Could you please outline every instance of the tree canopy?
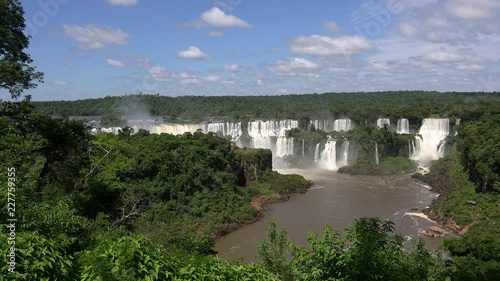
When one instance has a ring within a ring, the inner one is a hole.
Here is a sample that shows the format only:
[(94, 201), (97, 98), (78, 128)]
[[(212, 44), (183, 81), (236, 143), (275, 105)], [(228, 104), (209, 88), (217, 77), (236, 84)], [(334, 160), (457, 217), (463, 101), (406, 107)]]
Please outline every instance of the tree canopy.
[(36, 68), (29, 65), (33, 62), (29, 54), (25, 53), (25, 49), (28, 47), (30, 37), (24, 34), (25, 25), (24, 10), (18, 0), (0, 0), (0, 18), (3, 18), (0, 22), (0, 88), (7, 89), (11, 95), (12, 99), (17, 99), (22, 94), (23, 90), (35, 88), (38, 82), (43, 82), (43, 73), (36, 71)]

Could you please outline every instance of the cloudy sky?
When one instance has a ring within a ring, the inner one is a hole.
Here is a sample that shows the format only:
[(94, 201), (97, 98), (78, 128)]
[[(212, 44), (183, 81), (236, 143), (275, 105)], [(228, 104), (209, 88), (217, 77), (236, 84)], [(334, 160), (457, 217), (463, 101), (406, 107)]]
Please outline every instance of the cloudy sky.
[[(26, 11), (27, 31), (32, 37), (29, 52), (39, 70), (45, 72), (45, 83), (28, 93), (36, 100), (69, 100), (136, 93), (158, 93), (171, 96), (188, 95), (250, 95), (396, 90), (479, 91), (500, 91), (500, 0), (384, 0), (380, 1), (280, 0), (89, 0), (21, 0)], [(8, 96), (3, 91), (0, 98)]]

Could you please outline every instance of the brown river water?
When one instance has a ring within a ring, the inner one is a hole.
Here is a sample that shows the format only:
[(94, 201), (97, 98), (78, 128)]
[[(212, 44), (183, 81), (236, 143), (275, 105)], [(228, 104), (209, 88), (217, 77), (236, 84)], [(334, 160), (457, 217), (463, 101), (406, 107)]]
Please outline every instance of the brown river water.
[(293, 173), (302, 175), (308, 180), (313, 181), (315, 185), (304, 194), (294, 195), (286, 202), (267, 205), (262, 220), (246, 226), (217, 240), (215, 249), (222, 259), (232, 260), (242, 258), (246, 262), (254, 262), (257, 243), (266, 239), (266, 233), (270, 220), (275, 220), (279, 229), (286, 228), (289, 237), (295, 244), (307, 245), (307, 233), (311, 231), (321, 233), (324, 225), (328, 224), (341, 231), (360, 217), (378, 217), (384, 220), (388, 219), (395, 222), (396, 233), (404, 236), (407, 242), (420, 237), (424, 238), (429, 249), (437, 249), (442, 242), (442, 238), (427, 238), (418, 233), (437, 223), (426, 218), (408, 214), (420, 212), (409, 210), (413, 208), (423, 209), (430, 205), (433, 199), (437, 198), (437, 194), (430, 191), (429, 187), (413, 179), (409, 175), (393, 176), (353, 176), (325, 170), (309, 170), (288, 169), (276, 171), (286, 174)]

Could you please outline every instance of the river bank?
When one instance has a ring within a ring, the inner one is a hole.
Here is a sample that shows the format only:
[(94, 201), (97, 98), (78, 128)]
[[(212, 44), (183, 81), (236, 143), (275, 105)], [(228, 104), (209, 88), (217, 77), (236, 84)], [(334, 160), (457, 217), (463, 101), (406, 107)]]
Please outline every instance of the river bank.
[[(281, 174), (299, 174), (316, 184), (302, 194), (292, 194), (286, 202), (282, 201), (271, 204), (271, 202), (254, 202), (256, 207), (260, 205), (262, 216), (259, 220), (219, 238), (216, 242), (215, 249), (221, 258), (230, 260), (242, 257), (245, 262), (254, 262), (256, 245), (267, 238), (267, 228), (272, 220), (277, 222), (278, 227), (286, 229), (291, 240), (295, 243), (305, 245), (307, 241), (307, 235), (308, 231), (321, 232), (324, 226), (328, 224), (341, 232), (357, 219), (363, 217), (378, 217), (383, 220), (391, 220), (395, 222), (396, 233), (404, 236), (407, 243), (422, 236), (420, 233), (432, 226), (437, 226), (437, 223), (425, 218), (407, 214), (418, 212), (429, 206), (438, 196), (424, 185), (407, 175), (385, 176), (354, 176), (323, 170), (277, 169)], [(430, 249), (437, 249), (441, 243), (442, 238), (431, 238), (423, 237)], [(419, 211), (411, 210), (415, 208)]]

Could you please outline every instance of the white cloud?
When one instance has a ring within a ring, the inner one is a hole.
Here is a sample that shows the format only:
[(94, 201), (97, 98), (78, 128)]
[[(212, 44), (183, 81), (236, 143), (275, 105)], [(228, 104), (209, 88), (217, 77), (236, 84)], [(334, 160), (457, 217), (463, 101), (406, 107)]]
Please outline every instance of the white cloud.
[(204, 81), (211, 83), (214, 83), (221, 82), (222, 79), (218, 76), (206, 76), (208, 77), (204, 77), (203, 80)]
[(179, 58), (188, 59), (205, 59), (209, 58), (209, 56), (202, 52), (198, 47), (194, 46), (190, 46), (187, 50), (181, 51), (177, 53), (177, 55)]
[(432, 52), (427, 54), (423, 56), (423, 60), (428, 62), (443, 63), (459, 62), (464, 60), (464, 57), (460, 55), (455, 54), (441, 51), (436, 51), (438, 52)]
[(218, 37), (222, 37), (224, 34), (222, 32), (218, 31), (210, 31), (207, 33), (208, 37), (214, 38)]
[(403, 36), (410, 37), (416, 36), (418, 34), (418, 30), (413, 26), (409, 24), (405, 23), (401, 23), (398, 27), (399, 31)]
[(130, 6), (138, 4), (138, 0), (107, 0), (108, 3), (112, 5)]
[(181, 81), (181, 84), (201, 84), (199, 83), (203, 82), (195, 77), (193, 78), (185, 79)]
[(168, 74), (167, 69), (161, 66), (153, 66), (148, 69), (148, 73), (151, 75), (154, 80), (159, 81), (164, 81), (168, 80)]
[(434, 42), (436, 42), (440, 40), (440, 38), (437, 34), (433, 32), (429, 32), (428, 34), (427, 32), (425, 36), (427, 40)]
[(256, 83), (259, 85), (263, 85), (264, 84), (263, 80), (259, 79), (257, 79)]
[(465, 64), (461, 64), (456, 67), (457, 70), (470, 71), (477, 71), (485, 69), (483, 65), (475, 64), (471, 64), (467, 65)]
[(450, 25), (447, 20), (448, 19), (435, 15), (430, 17), (425, 20), (426, 25), (430, 27), (442, 28), (446, 28), (450, 27)]
[(127, 45), (126, 39), (130, 36), (128, 34), (120, 29), (113, 28), (109, 27), (101, 27), (91, 24), (90, 24), (86, 26), (78, 26), (74, 25), (72, 26), (64, 25), (64, 35), (68, 36), (74, 40), (78, 43), (78, 49), (85, 50), (100, 49), (104, 48), (108, 45)]
[(177, 73), (173, 73), (172, 75), (174, 78), (183, 79), (188, 79), (194, 77), (194, 76), (189, 74), (185, 72), (181, 72)]
[(323, 27), (327, 30), (333, 33), (340, 33), (341, 31), (340, 27), (339, 27), (335, 21), (328, 21), (324, 23)]
[(273, 69), (274, 71), (279, 72), (288, 72), (299, 69), (313, 69), (318, 68), (317, 64), (307, 60), (308, 59), (300, 58), (292, 58), (288, 60), (281, 60), (276, 63), (276, 65)]
[(496, 12), (496, 9), (500, 8), (500, 0), (451, 0), (446, 4), (446, 8), (449, 13), (454, 16), (461, 19), (472, 20), (479, 20), (490, 19), (494, 17)]
[(225, 64), (224, 66), (225, 70), (230, 71), (236, 71), (238, 69), (238, 65), (237, 64), (233, 64), (229, 65)]
[(106, 62), (107, 65), (123, 68), (127, 66), (122, 62), (117, 60), (107, 59)]
[(56, 85), (59, 86), (63, 85), (67, 85), (67, 82), (65, 81), (59, 80), (55, 80), (51, 82), (52, 85)]
[(374, 46), (362, 37), (360, 36), (348, 36), (336, 38), (332, 38), (327, 36), (314, 35), (310, 36), (302, 36), (292, 39), (290, 46), (291, 53), (296, 53), (314, 55), (351, 55), (359, 53), (363, 51), (369, 51), (374, 49)]
[(331, 67), (329, 67), (325, 69), (326, 72), (331, 73), (338, 74), (342, 74), (351, 73), (352, 71), (351, 69), (347, 68)]
[(382, 71), (386, 71), (391, 70), (386, 62), (381, 62), (371, 61), (364, 69), (368, 71), (376, 71), (374, 72)]
[(249, 28), (253, 27), (249, 23), (238, 18), (232, 15), (228, 15), (217, 7), (213, 7), (213, 8), (201, 14), (201, 19), (211, 25), (219, 27), (240, 27)]

